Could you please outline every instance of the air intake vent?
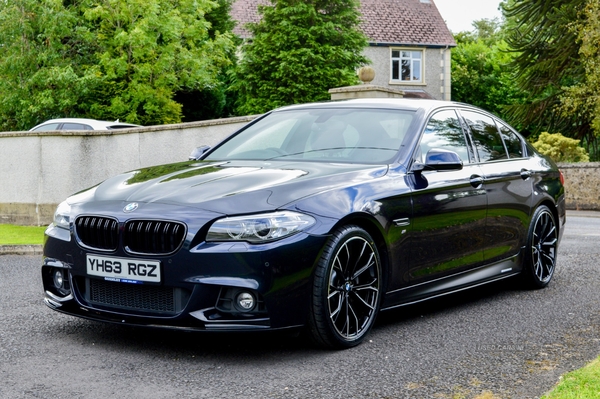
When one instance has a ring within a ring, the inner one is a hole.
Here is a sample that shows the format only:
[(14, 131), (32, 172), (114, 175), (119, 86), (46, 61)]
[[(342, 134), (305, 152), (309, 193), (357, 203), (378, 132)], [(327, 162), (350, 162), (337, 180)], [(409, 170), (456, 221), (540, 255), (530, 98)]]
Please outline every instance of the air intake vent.
[(143, 220), (133, 220), (126, 223), (123, 235), (123, 244), (126, 250), (130, 252), (144, 254), (169, 254), (177, 251), (184, 241), (186, 230), (185, 226), (181, 223), (169, 221)]
[(76, 235), (83, 244), (89, 247), (104, 250), (113, 251), (117, 249), (118, 243), (118, 223), (115, 219), (95, 216), (81, 216), (76, 219), (75, 225)]
[(146, 312), (170, 314), (175, 314), (182, 311), (189, 299), (189, 292), (180, 288), (117, 283), (96, 279), (86, 279), (86, 299), (91, 303), (95, 305)]

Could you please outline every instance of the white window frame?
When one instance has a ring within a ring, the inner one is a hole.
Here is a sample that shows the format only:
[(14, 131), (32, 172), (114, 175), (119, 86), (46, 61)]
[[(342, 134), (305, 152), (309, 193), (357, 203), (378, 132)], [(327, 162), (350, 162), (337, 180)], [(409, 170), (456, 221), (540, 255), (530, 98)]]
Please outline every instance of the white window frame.
[[(390, 47), (390, 84), (415, 85), (425, 85), (425, 50), (421, 48), (404, 48)], [(420, 75), (420, 79), (402, 80), (402, 69), (401, 65), (403, 61), (409, 62), (412, 76), (412, 70), (419, 69)], [(394, 63), (398, 62), (398, 78), (394, 79)], [(399, 52), (399, 57), (394, 57), (394, 52)], [(414, 57), (415, 53), (420, 53), (420, 58)], [(408, 58), (405, 53), (409, 53)]]

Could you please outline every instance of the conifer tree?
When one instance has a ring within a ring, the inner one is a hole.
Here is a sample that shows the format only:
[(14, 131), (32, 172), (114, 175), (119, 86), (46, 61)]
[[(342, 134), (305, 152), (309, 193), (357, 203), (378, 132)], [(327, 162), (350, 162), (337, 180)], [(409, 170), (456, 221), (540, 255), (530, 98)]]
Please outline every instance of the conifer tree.
[(328, 89), (350, 85), (357, 83), (356, 69), (368, 61), (361, 53), (367, 43), (366, 37), (358, 28), (359, 23), (358, 0), (271, 0), (273, 5), (259, 6), (260, 22), (255, 24), (249, 24), (248, 28), (252, 34), (252, 40), (243, 46), (241, 59), (239, 63), (236, 86), (240, 94), (239, 113), (244, 114), (261, 113), (278, 106), (329, 99)]

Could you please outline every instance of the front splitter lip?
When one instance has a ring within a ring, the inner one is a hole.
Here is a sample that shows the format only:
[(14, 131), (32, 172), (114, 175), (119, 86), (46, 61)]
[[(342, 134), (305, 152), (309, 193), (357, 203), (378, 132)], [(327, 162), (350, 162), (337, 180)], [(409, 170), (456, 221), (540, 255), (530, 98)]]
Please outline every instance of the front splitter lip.
[(276, 328), (271, 328), (269, 318), (256, 318), (245, 320), (229, 320), (219, 321), (209, 320), (205, 315), (215, 308), (208, 308), (195, 311), (172, 318), (163, 318), (156, 316), (150, 317), (116, 313), (86, 307), (78, 304), (71, 296), (64, 298), (59, 298), (47, 291), (44, 303), (51, 309), (61, 313), (89, 320), (121, 325), (192, 331), (225, 331), (236, 332), (265, 330), (274, 331), (290, 329), (301, 327), (301, 325), (288, 326)]

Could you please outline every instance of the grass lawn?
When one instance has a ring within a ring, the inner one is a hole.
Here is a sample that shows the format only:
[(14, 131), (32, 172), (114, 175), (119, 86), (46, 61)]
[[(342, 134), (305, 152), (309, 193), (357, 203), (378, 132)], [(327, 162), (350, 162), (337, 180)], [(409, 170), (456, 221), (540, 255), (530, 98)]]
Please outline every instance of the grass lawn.
[(21, 226), (5, 224), (0, 224), (0, 245), (18, 245), (41, 244), (43, 243), (43, 234), (47, 226), (38, 227), (36, 226)]
[(556, 387), (550, 392), (540, 399), (583, 399), (600, 398), (600, 357), (599, 357), (581, 369), (573, 371), (564, 375)]

